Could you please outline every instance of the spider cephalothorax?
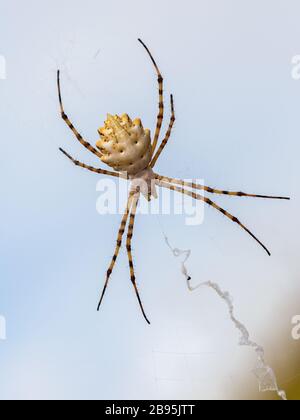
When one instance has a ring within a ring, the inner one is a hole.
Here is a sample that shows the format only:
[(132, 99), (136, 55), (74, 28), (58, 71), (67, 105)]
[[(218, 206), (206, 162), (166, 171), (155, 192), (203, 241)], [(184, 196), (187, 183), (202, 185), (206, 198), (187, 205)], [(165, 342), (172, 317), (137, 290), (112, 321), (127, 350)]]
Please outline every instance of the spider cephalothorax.
[(158, 198), (156, 188), (157, 182), (156, 175), (151, 167), (147, 167), (147, 168), (138, 173), (128, 176), (131, 181), (131, 191), (139, 191), (149, 202), (153, 198)]
[(126, 208), (120, 226), (116, 248), (108, 270), (105, 283), (98, 307), (100, 307), (120, 250), (128, 219), (129, 221), (126, 245), (129, 263), (131, 279), (139, 304), (146, 321), (150, 323), (147, 318), (141, 301), (136, 282), (134, 270), (131, 246), (136, 213), (141, 192), (149, 200), (156, 195), (156, 186), (180, 193), (201, 201), (214, 208), (243, 229), (264, 248), (267, 253), (271, 255), (266, 247), (251, 231), (234, 216), (219, 206), (214, 201), (195, 191), (203, 191), (213, 194), (242, 197), (249, 197), (279, 199), (290, 199), (286, 197), (279, 197), (250, 194), (239, 192), (226, 191), (159, 175), (153, 172), (153, 168), (168, 142), (175, 120), (173, 97), (171, 94), (171, 116), (169, 126), (165, 136), (157, 150), (164, 112), (163, 91), (163, 78), (153, 57), (145, 44), (139, 40), (148, 53), (155, 68), (158, 77), (159, 95), (159, 110), (155, 133), (151, 143), (150, 130), (144, 129), (140, 119), (132, 121), (126, 113), (120, 117), (108, 115), (105, 126), (99, 129), (100, 138), (96, 144), (97, 148), (94, 147), (83, 138), (73, 125), (65, 113), (62, 101), (60, 85), (60, 72), (58, 71), (57, 78), (61, 115), (80, 143), (103, 162), (116, 171), (109, 171), (102, 169), (98, 169), (80, 162), (71, 157), (68, 153), (60, 149), (75, 165), (89, 170), (95, 173), (131, 180), (131, 187)]
[(131, 176), (139, 173), (147, 168), (150, 163), (152, 156), (152, 150), (150, 130), (144, 129), (139, 118), (132, 121), (127, 114), (123, 114), (120, 118), (118, 115), (113, 116), (108, 114), (107, 119), (104, 126), (98, 130), (100, 137), (96, 145), (102, 154), (101, 160), (107, 165), (120, 172), (125, 172)]

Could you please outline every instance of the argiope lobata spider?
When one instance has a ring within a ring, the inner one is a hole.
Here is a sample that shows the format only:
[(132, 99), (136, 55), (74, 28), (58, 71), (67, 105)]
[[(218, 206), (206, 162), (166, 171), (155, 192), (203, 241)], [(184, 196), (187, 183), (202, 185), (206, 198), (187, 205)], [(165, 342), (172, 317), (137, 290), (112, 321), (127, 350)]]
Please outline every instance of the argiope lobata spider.
[(79, 142), (103, 162), (115, 170), (109, 171), (92, 167), (72, 158), (68, 153), (60, 149), (75, 165), (96, 173), (131, 180), (131, 188), (119, 231), (114, 255), (107, 273), (105, 282), (98, 307), (99, 310), (120, 250), (127, 224), (129, 219), (126, 243), (131, 279), (141, 310), (146, 321), (150, 324), (143, 307), (137, 286), (135, 277), (131, 246), (137, 207), (141, 193), (150, 201), (152, 197), (156, 198), (156, 186), (180, 193), (201, 201), (213, 207), (242, 228), (263, 247), (266, 252), (271, 255), (269, 251), (255, 235), (235, 217), (205, 196), (195, 192), (195, 190), (205, 191), (213, 194), (270, 199), (280, 199), (289, 200), (289, 197), (280, 197), (250, 194), (220, 190), (197, 184), (156, 174), (153, 170), (170, 137), (175, 120), (173, 96), (171, 94), (171, 117), (167, 132), (158, 149), (157, 147), (164, 115), (163, 88), (163, 78), (153, 57), (146, 45), (139, 39), (141, 43), (148, 53), (157, 73), (159, 90), (159, 112), (157, 118), (157, 123), (153, 141), (151, 141), (150, 131), (143, 127), (140, 119), (131, 120), (126, 113), (120, 117), (108, 115), (104, 127), (99, 129), (100, 138), (94, 147), (83, 138), (73, 125), (65, 113), (62, 101), (60, 82), (60, 70), (57, 74), (57, 81), (61, 116), (72, 131)]

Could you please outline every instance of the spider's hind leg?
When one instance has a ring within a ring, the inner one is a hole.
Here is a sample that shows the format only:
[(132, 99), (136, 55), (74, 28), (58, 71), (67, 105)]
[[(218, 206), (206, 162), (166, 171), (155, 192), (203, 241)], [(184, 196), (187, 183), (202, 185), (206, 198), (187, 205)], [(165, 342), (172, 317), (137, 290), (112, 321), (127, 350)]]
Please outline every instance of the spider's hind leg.
[(157, 117), (157, 121), (155, 133), (153, 142), (152, 147), (152, 154), (154, 154), (158, 141), (163, 121), (164, 115), (164, 109), (163, 88), (163, 78), (161, 73), (156, 62), (149, 49), (141, 39), (137, 39), (145, 49), (147, 52), (155, 68), (157, 75), (158, 84), (159, 90), (159, 111)]
[(155, 168), (153, 167), (155, 166), (157, 161), (162, 153), (168, 142), (170, 138), (174, 124), (176, 120), (175, 114), (174, 101), (173, 95), (172, 94), (170, 98), (171, 102), (171, 115), (168, 129), (164, 139), (163, 140), (157, 151), (150, 164), (151, 168)]
[(75, 166), (81, 167), (95, 173), (100, 174), (111, 176), (119, 178), (120, 177), (125, 178), (125, 175), (124, 177), (118, 173), (116, 172), (109, 171), (98, 168), (95, 168), (89, 165), (83, 163), (73, 158), (71, 155), (61, 148), (59, 148), (60, 152), (62, 152), (70, 161), (74, 163)]
[(57, 85), (59, 101), (60, 109), (62, 118), (73, 133), (79, 142), (87, 149), (92, 153), (101, 159), (101, 153), (96, 149), (88, 142), (87, 142), (77, 130), (66, 114), (64, 108), (63, 104), (61, 91), (60, 76), (60, 72), (58, 69), (57, 74)]

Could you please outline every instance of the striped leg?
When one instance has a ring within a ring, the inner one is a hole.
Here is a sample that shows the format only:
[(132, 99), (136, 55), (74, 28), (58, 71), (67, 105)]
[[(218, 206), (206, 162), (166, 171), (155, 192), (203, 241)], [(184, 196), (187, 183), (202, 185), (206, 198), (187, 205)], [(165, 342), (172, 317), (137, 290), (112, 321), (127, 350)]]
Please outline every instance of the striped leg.
[(127, 239), (127, 243), (126, 243), (129, 262), (131, 281), (135, 290), (138, 301), (143, 315), (147, 323), (150, 324), (150, 323), (145, 313), (141, 299), (139, 293), (137, 286), (136, 281), (134, 270), (133, 260), (132, 253), (132, 249), (131, 245), (132, 241), (134, 227), (136, 212), (139, 199), (139, 193), (134, 199), (130, 215), (130, 220), (128, 230)]
[(124, 175), (120, 173), (108, 171), (96, 168), (93, 167), (85, 164), (77, 160), (76, 160), (65, 151), (61, 148), (59, 150), (72, 161), (75, 165), (86, 169), (92, 172), (105, 175), (112, 176), (114, 177), (127, 179), (128, 178)]
[(164, 181), (170, 183), (179, 185), (198, 190), (203, 190), (209, 193), (232, 196), (258, 198), (269, 199), (290, 200), (290, 198), (288, 197), (272, 196), (263, 195), (249, 194), (242, 192), (237, 192), (227, 191), (215, 189), (202, 185), (194, 183), (186, 182), (182, 180), (167, 177), (158, 175), (156, 173), (155, 177), (160, 181)]
[(57, 76), (57, 83), (59, 99), (60, 106), (61, 112), (61, 116), (68, 126), (72, 131), (79, 142), (86, 148), (91, 152), (100, 158), (102, 156), (100, 152), (96, 149), (89, 143), (83, 139), (83, 138), (78, 132), (71, 122), (66, 114), (65, 114), (63, 105), (60, 84), (60, 72), (58, 69)]
[(183, 189), (183, 188), (171, 185), (162, 181), (158, 181), (158, 185), (164, 188), (187, 195), (197, 200), (198, 200), (202, 201), (211, 206), (220, 212), (227, 217), (232, 221), (236, 223), (243, 229), (256, 241), (261, 245), (268, 254), (270, 256), (271, 254), (264, 244), (255, 236), (253, 235), (251, 231), (247, 228), (235, 217), (209, 199), (199, 194)]
[(120, 250), (121, 249), (123, 236), (125, 231), (127, 222), (134, 197), (134, 195), (130, 194), (125, 212), (123, 216), (120, 228), (118, 234), (117, 244), (115, 250), (111, 263), (107, 272), (106, 280), (104, 286), (98, 306), (97, 310), (99, 311), (102, 302), (112, 273)]
[(152, 62), (153, 63), (157, 73), (158, 78), (159, 92), (159, 112), (157, 118), (157, 122), (156, 129), (152, 146), (152, 152), (153, 156), (158, 142), (158, 141), (162, 125), (164, 113), (163, 91), (163, 78), (157, 65), (149, 49), (148, 48), (141, 39), (137, 39), (143, 46), (146, 50), (149, 55)]
[(160, 146), (154, 157), (151, 162), (150, 166), (152, 169), (155, 165), (159, 157), (163, 151), (168, 142), (169, 139), (171, 135), (172, 129), (176, 119), (175, 114), (174, 106), (174, 102), (173, 95), (171, 95), (171, 117), (168, 130), (165, 137)]

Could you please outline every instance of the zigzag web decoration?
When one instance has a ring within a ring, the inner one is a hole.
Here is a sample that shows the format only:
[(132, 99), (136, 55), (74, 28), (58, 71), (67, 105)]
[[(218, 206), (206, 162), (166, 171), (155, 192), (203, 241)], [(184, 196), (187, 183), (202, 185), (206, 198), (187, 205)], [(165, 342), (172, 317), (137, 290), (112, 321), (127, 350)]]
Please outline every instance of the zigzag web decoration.
[(209, 281), (200, 283), (196, 286), (192, 286), (190, 276), (186, 264), (191, 255), (191, 250), (183, 250), (172, 247), (167, 236), (163, 232), (166, 244), (171, 251), (175, 258), (182, 258), (181, 265), (181, 271), (186, 280), (188, 289), (192, 292), (203, 287), (207, 287), (213, 290), (224, 302), (227, 306), (230, 318), (235, 327), (241, 334), (239, 345), (242, 346), (247, 346), (251, 348), (255, 351), (257, 358), (257, 363), (255, 367), (252, 371), (258, 381), (260, 392), (276, 392), (281, 399), (285, 401), (287, 400), (286, 392), (279, 389), (276, 377), (274, 371), (267, 363), (265, 357), (265, 351), (263, 347), (250, 339), (250, 335), (246, 327), (236, 317), (234, 308), (233, 299), (227, 291), (223, 291), (218, 284)]

